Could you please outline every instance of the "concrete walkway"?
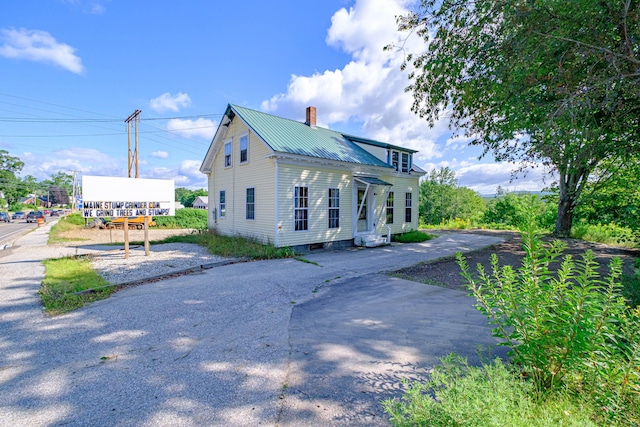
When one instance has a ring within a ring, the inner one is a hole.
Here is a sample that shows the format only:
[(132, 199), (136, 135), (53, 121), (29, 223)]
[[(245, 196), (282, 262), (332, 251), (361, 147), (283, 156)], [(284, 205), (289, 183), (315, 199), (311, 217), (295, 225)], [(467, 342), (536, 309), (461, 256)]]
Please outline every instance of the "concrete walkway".
[(439, 358), (453, 351), (477, 360), (476, 346), (494, 344), (483, 317), (472, 307), (473, 301), (460, 292), (393, 278), (381, 273), (436, 258), (497, 243), (496, 237), (465, 234), (444, 235), (429, 242), (372, 249), (315, 253), (305, 257), (313, 264), (290, 259), (235, 264), (128, 289), (72, 313), (52, 318), (43, 314), (37, 294), (44, 272), (40, 259), (74, 254), (75, 248), (45, 246), (49, 224), (18, 240), (14, 248), (0, 256), (0, 424), (13, 426), (94, 425), (130, 426), (389, 425), (379, 403), (381, 399), (401, 396), (400, 378), (415, 378), (427, 372)]

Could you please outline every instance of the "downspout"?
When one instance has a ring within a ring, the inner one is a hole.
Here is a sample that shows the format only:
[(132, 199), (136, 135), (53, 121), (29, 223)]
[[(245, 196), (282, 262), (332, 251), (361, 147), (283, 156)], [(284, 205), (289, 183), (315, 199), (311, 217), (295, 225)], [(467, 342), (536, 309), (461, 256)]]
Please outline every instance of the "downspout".
[(279, 247), (279, 200), (278, 196), (279, 190), (278, 192), (279, 175), (278, 160), (276, 157), (275, 162), (275, 196), (274, 194), (275, 200), (275, 240), (275, 248)]

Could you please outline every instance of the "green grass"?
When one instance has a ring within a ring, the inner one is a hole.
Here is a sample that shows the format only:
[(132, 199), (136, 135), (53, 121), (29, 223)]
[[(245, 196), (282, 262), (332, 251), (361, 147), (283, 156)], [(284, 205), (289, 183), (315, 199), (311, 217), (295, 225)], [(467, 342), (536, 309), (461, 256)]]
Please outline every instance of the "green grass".
[(75, 213), (63, 217), (50, 229), (48, 243), (53, 244), (74, 241), (86, 240), (87, 239), (69, 238), (62, 237), (61, 234), (67, 231), (84, 228), (85, 220), (79, 213)]
[(435, 238), (436, 236), (420, 231), (416, 230), (412, 230), (401, 234), (393, 235), (393, 241), (403, 243), (416, 243), (426, 241)]
[(442, 365), (435, 368), (428, 382), (413, 382), (403, 381), (406, 390), (402, 398), (384, 401), (383, 405), (393, 426), (467, 426), (500, 427), (504, 426), (525, 427), (541, 427), (556, 426), (587, 427), (601, 425), (593, 420), (599, 418), (598, 411), (582, 402), (579, 397), (558, 391), (536, 400), (532, 398), (531, 383), (522, 379), (507, 366), (498, 360), (480, 367), (469, 366), (464, 359), (453, 354), (442, 360)]
[(189, 208), (184, 208), (175, 211), (175, 216), (171, 217), (155, 217), (153, 218), (158, 228), (179, 229), (206, 229), (208, 224), (208, 210)]
[(577, 224), (572, 227), (571, 233), (571, 237), (587, 241), (630, 248), (637, 248), (640, 243), (640, 236), (631, 229), (611, 223), (609, 224)]
[(224, 236), (209, 232), (202, 232), (200, 233), (183, 236), (173, 236), (174, 241), (182, 242), (197, 243), (207, 248), (211, 254), (226, 257), (256, 259), (268, 259), (287, 258), (295, 256), (294, 251), (290, 248), (286, 247), (282, 248), (277, 248), (270, 244), (263, 244), (253, 240), (241, 237), (228, 236)]
[[(46, 310), (51, 314), (58, 314), (66, 312), (82, 307), (85, 303), (106, 298), (116, 289), (112, 287), (108, 287), (109, 283), (96, 273), (93, 269), (89, 258), (85, 257), (80, 258), (70, 257), (52, 259), (43, 261), (45, 268), (45, 276), (39, 294)], [(83, 294), (77, 294), (84, 290), (102, 288), (106, 286), (106, 288)]]

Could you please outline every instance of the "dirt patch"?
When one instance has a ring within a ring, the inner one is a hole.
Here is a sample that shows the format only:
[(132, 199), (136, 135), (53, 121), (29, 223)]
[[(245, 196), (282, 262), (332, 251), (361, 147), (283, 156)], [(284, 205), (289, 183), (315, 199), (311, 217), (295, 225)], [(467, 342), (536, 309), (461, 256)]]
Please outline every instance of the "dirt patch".
[[(504, 238), (505, 242), (464, 254), (470, 269), (474, 272), (478, 263), (482, 264), (486, 271), (490, 271), (490, 256), (495, 253), (498, 257), (500, 266), (509, 265), (515, 269), (520, 266), (524, 253), (520, 236), (514, 232), (479, 230), (468, 231), (464, 230), (446, 230), (447, 233), (455, 232), (460, 233), (479, 233), (495, 235)], [(456, 262), (454, 257), (446, 257), (434, 261), (422, 263), (396, 271), (394, 275), (413, 281), (467, 291), (466, 283), (460, 275), (460, 269)], [(634, 258), (640, 258), (640, 250), (633, 250), (586, 242), (574, 239), (562, 239), (567, 245), (564, 255), (571, 254), (575, 259), (580, 257), (587, 249), (593, 251), (596, 260), (600, 265), (600, 275), (606, 275), (608, 271), (608, 264), (612, 258), (617, 257), (623, 261), (623, 270), (625, 274), (634, 275)], [(558, 265), (552, 265), (551, 269), (557, 269)], [(430, 231), (431, 234), (438, 234), (438, 231)], [(543, 239), (548, 241), (553, 239)]]
[[(124, 243), (124, 230), (120, 229), (111, 229), (84, 228), (80, 229), (66, 231), (60, 234), (61, 237), (74, 240), (74, 242), (88, 245), (95, 244)], [(197, 231), (189, 229), (157, 229), (149, 228), (149, 241), (155, 241), (162, 240), (168, 237), (179, 235), (187, 235)], [(129, 242), (139, 242), (144, 241), (144, 230), (129, 230)]]

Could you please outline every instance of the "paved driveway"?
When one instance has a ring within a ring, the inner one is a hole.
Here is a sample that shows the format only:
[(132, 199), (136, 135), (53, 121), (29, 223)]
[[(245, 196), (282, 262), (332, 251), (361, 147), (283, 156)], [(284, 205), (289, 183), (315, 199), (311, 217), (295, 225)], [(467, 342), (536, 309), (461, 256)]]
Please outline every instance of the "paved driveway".
[(289, 259), (235, 264), (120, 291), (111, 297), (69, 314), (52, 318), (42, 314), (37, 292), (44, 270), (38, 261), (52, 250), (57, 257), (66, 250), (46, 248), (39, 229), (22, 242), (22, 247), (0, 257), (0, 425), (22, 426), (83, 425), (139, 426), (268, 425), (388, 425), (379, 405), (379, 399), (401, 395), (400, 378), (422, 375), (441, 357), (452, 351), (474, 358), (477, 345), (494, 343), (481, 315), (472, 308), (472, 301), (460, 292), (392, 278), (382, 272), (464, 250), (485, 246), (499, 241), (492, 236), (446, 235), (426, 243), (363, 250), (317, 253), (306, 257), (312, 264)]

